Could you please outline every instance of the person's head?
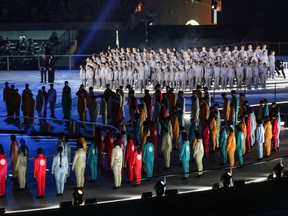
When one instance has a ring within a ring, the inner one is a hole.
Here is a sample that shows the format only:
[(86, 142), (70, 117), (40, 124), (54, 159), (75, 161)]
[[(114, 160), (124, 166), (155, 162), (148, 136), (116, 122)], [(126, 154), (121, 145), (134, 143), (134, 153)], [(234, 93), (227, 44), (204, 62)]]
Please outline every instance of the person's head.
[(11, 141), (15, 141), (16, 140), (16, 136), (14, 135), (10, 135), (10, 137)]
[(83, 148), (83, 146), (82, 142), (77, 142), (77, 149), (79, 149)]
[(152, 142), (152, 140), (150, 136), (147, 136), (146, 141), (148, 142)]
[(182, 135), (182, 139), (183, 141), (187, 141), (188, 139), (187, 133), (185, 132), (183, 132)]
[(20, 141), (20, 145), (23, 145), (23, 147), (26, 143), (24, 139), (20, 139), (19, 143)]
[(229, 127), (228, 129), (229, 133), (232, 133), (234, 131), (232, 127)]
[(19, 153), (23, 153), (24, 155), (25, 156), (26, 156), (25, 151), (25, 146), (23, 145), (22, 144), (19, 148), (18, 154)]
[(232, 96), (235, 96), (236, 95), (236, 91), (234, 90), (232, 90), (231, 93)]
[(226, 94), (225, 92), (221, 94), (222, 98), (226, 98), (227, 96), (227, 92)]
[(167, 133), (168, 132), (168, 128), (166, 127), (163, 128), (163, 133)]
[(65, 81), (64, 84), (66, 86), (68, 86), (69, 82), (67, 81)]
[(4, 155), (4, 149), (2, 144), (0, 144), (0, 154), (3, 155)]
[(38, 148), (37, 151), (38, 156), (39, 154), (43, 154), (43, 149), (42, 148)]
[(201, 133), (197, 130), (195, 130), (194, 133), (196, 139), (202, 139)]
[(50, 89), (53, 89), (54, 85), (52, 82), (50, 85)]

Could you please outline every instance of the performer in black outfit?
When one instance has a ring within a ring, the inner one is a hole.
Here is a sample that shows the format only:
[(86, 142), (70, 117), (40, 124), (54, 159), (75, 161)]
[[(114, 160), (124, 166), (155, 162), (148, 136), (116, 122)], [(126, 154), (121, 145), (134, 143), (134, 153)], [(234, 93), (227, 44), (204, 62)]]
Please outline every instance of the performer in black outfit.
[(52, 56), (50, 56), (48, 60), (48, 82), (50, 83), (54, 83), (55, 73), (55, 64), (54, 57)]

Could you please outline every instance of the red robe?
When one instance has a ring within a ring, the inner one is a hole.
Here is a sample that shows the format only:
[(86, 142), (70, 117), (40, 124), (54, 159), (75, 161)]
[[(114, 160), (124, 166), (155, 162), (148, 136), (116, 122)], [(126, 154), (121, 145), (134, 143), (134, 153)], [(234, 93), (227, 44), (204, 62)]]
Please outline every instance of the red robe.
[(251, 119), (248, 115), (245, 119), (246, 127), (246, 133), (247, 131), (246, 140), (246, 152), (250, 152), (251, 148)]
[(272, 149), (276, 151), (277, 150), (278, 136), (279, 131), (278, 124), (278, 120), (276, 119), (275, 118), (272, 122), (272, 133), (273, 145)]
[(34, 163), (34, 177), (36, 178), (38, 190), (38, 196), (44, 196), (45, 192), (46, 174), (46, 169), (47, 163), (46, 159), (43, 154), (40, 154), (35, 158)]
[(105, 151), (107, 155), (107, 159), (109, 170), (112, 170), (111, 163), (112, 151), (114, 147), (114, 138), (112, 133), (108, 132), (105, 137)]
[(7, 167), (8, 161), (8, 160), (5, 155), (0, 154), (0, 196), (4, 195), (5, 193), (6, 178), (8, 170), (8, 165)]
[(207, 156), (209, 155), (209, 141), (210, 137), (209, 130), (209, 124), (206, 124), (202, 130), (202, 136), (204, 148), (204, 155)]
[(136, 181), (136, 185), (140, 185), (141, 183), (141, 177), (142, 161), (142, 152), (138, 153), (137, 149), (134, 153), (133, 157), (134, 159), (134, 165), (133, 165), (135, 176)]
[(128, 177), (128, 178), (131, 183), (134, 179), (133, 171), (134, 157), (134, 149), (135, 149), (133, 140), (132, 139), (128, 141), (126, 148), (125, 160), (127, 165)]

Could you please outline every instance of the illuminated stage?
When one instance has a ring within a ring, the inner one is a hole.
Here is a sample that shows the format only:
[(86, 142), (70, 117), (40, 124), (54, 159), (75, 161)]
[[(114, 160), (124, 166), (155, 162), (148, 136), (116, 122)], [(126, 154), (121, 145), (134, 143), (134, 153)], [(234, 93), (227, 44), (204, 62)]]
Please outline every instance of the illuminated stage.
[[(163, 170), (164, 164), (164, 158), (159, 155), (155, 163), (154, 174), (154, 178), (146, 181), (144, 173), (142, 176), (144, 178), (140, 187), (135, 187), (128, 182), (126, 170), (124, 170), (123, 181), (122, 187), (118, 190), (112, 190), (113, 184), (113, 173), (106, 171), (107, 165), (104, 161), (104, 168), (98, 168), (98, 175), (96, 183), (88, 182), (90, 174), (88, 167), (86, 167), (86, 180), (84, 190), (84, 200), (92, 198), (97, 198), (98, 204), (107, 209), (107, 205), (118, 206), (115, 210), (119, 210), (121, 205), (125, 206), (124, 202), (112, 203), (125, 200), (129, 203), (133, 204), (142, 204), (139, 200), (144, 192), (153, 192), (153, 187), (156, 182), (166, 176), (167, 185), (167, 189), (178, 189), (179, 193), (183, 197), (188, 197), (190, 192), (197, 192), (212, 189), (212, 185), (220, 180), (220, 176), (225, 172), (228, 167), (219, 166), (220, 158), (220, 152), (218, 151), (203, 159), (205, 172), (202, 178), (194, 178), (198, 173), (191, 173), (188, 180), (181, 180), (182, 166), (178, 166), (179, 155), (179, 151), (173, 151), (171, 158), (171, 168), (168, 170)], [(0, 198), (0, 208), (5, 208), (7, 213), (12, 213), (16, 211), (34, 211), (40, 208), (58, 208), (60, 202), (71, 201), (75, 185), (75, 177), (73, 172), (65, 187), (65, 191), (63, 197), (56, 197), (56, 189), (54, 176), (50, 172), (52, 160), (52, 156), (55, 152), (56, 138), (49, 136), (39, 136), (29, 137), (23, 135), (30, 150), (29, 156), (32, 160), (29, 160), (28, 177), (27, 179), (28, 189), (24, 191), (18, 191), (18, 183), (12, 181), (8, 178), (5, 198)], [(273, 153), (269, 159), (255, 163), (256, 155), (256, 148), (253, 148), (251, 153), (244, 157), (244, 163), (248, 165), (241, 168), (237, 167), (238, 161), (236, 156), (236, 168), (232, 170), (234, 180), (244, 180), (248, 183), (259, 182), (265, 180), (272, 171), (273, 167), (280, 161), (277, 158), (287, 156), (288, 144), (286, 128), (282, 128), (281, 134), (280, 151)], [(0, 71), (1, 90), (5, 81), (12, 83), (22, 92), (25, 83), (29, 82), (34, 96), (41, 87), (39, 71), (10, 71), (8, 72)], [(56, 78), (55, 87), (58, 93), (56, 109), (56, 117), (62, 118), (61, 101), (61, 93), (64, 81), (68, 79), (72, 89), (73, 101), (73, 108), (72, 115), (74, 119), (78, 119), (76, 92), (80, 84), (78, 71), (56, 71)], [(49, 170), (47, 173), (45, 198), (39, 200), (35, 198), (37, 194), (36, 183), (33, 177), (33, 158), (36, 154), (36, 149), (41, 146), (47, 156)], [(256, 103), (263, 98), (267, 98), (270, 103), (274, 98), (274, 89), (269, 87), (267, 90), (253, 90), (247, 93), (248, 100)], [(277, 101), (283, 101), (287, 100), (287, 94), (286, 83), (282, 83), (277, 90)], [(9, 155), (9, 134), (0, 134), (0, 143), (4, 145), (6, 155)], [(18, 128), (14, 125), (3, 121), (4, 117), (1, 117), (0, 130), (9, 129), (14, 131)], [(63, 127), (55, 123), (53, 133), (59, 133), (63, 131)], [(1, 99), (0, 106), (0, 115), (5, 116), (4, 104)], [(196, 167), (195, 162), (191, 160), (190, 167), (190, 172), (195, 171)], [(187, 90), (187, 103), (186, 108), (189, 113), (190, 105), (189, 94)], [(220, 98), (221, 91), (215, 91), (216, 101), (222, 101)], [(75, 151), (75, 140), (71, 139), (72, 150)], [(284, 165), (288, 165), (288, 158), (284, 157), (283, 160)], [(287, 107), (282, 106), (281, 112), (286, 113)], [(156, 204), (151, 204), (152, 201), (144, 201), (152, 206), (156, 208)], [(279, 83), (285, 80), (276, 78), (276, 82)], [(99, 90), (95, 94), (101, 94), (104, 90)], [(35, 129), (39, 131), (39, 126), (35, 125)], [(9, 162), (9, 173), (11, 173), (11, 166)], [(213, 202), (211, 198), (205, 202)], [(49, 89), (49, 84), (46, 84), (46, 89)], [(197, 195), (191, 195), (196, 199)], [(21, 137), (17, 136), (18, 142)], [(130, 126), (127, 131), (131, 131)], [(111, 214), (113, 209), (109, 209)], [(162, 202), (161, 207), (165, 206)], [(0, 95), (2, 98), (2, 89)], [(199, 208), (196, 212), (200, 212)]]

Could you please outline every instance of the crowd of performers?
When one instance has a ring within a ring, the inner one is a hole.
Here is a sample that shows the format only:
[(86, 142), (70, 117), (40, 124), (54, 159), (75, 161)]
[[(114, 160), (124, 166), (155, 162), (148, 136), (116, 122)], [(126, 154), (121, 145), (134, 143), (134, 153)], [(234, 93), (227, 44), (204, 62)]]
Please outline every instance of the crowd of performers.
[[(170, 163), (172, 150), (178, 151), (179, 161), (183, 168), (183, 179), (188, 179), (190, 170), (189, 165), (190, 157), (194, 158), (198, 172), (198, 177), (202, 177), (203, 171), (202, 159), (217, 150), (221, 152), (220, 165), (234, 167), (236, 154), (240, 167), (244, 164), (244, 155), (249, 154), (253, 146), (257, 149), (255, 159), (260, 160), (269, 156), (279, 149), (280, 119), (279, 107), (274, 101), (269, 107), (266, 99), (261, 100), (256, 114), (242, 92), (238, 96), (236, 91), (232, 90), (230, 96), (222, 92), (223, 104), (221, 111), (218, 103), (212, 104), (208, 86), (203, 88), (198, 84), (189, 96), (191, 101), (191, 109), (190, 124), (185, 124), (186, 102), (187, 98), (181, 90), (175, 93), (174, 88), (167, 86), (164, 91), (159, 84), (155, 84), (154, 94), (150, 94), (147, 88), (143, 97), (138, 100), (135, 95), (135, 91), (131, 85), (127, 84), (128, 96), (124, 93), (122, 85), (113, 92), (108, 83), (102, 96), (99, 110), (97, 99), (91, 86), (88, 93), (82, 83), (76, 94), (78, 98), (77, 102), (79, 117), (83, 125), (88, 119), (85, 113), (89, 113), (90, 121), (97, 122), (99, 116), (104, 124), (110, 124), (118, 129), (118, 134), (108, 128), (97, 127), (94, 137), (89, 146), (83, 135), (79, 135), (77, 142), (77, 149), (72, 158), (70, 144), (62, 133), (57, 144), (57, 155), (53, 158), (52, 172), (55, 176), (57, 189), (57, 196), (63, 195), (66, 179), (70, 174), (70, 169), (75, 173), (77, 188), (83, 189), (87, 172), (85, 172), (86, 164), (90, 169), (90, 181), (96, 181), (98, 168), (104, 166), (109, 170), (113, 171), (115, 184), (113, 189), (121, 188), (122, 176), (127, 173), (129, 181), (138, 187), (141, 183), (142, 171), (148, 179), (153, 176), (154, 160), (163, 155), (164, 159), (163, 169), (167, 170), (176, 165)], [(15, 136), (10, 138), (12, 142), (10, 154), (12, 165), (13, 178), (19, 178), (19, 189), (25, 189), (26, 171), (20, 171), (20, 167), (27, 170), (28, 149), (23, 139), (19, 141), (23, 147), (19, 147), (15, 143)], [(38, 186), (38, 198), (43, 198), (45, 191), (46, 159), (41, 148), (38, 148), (34, 164), (34, 173)], [(71, 118), (71, 101), (66, 103), (67, 98), (71, 100), (71, 89), (66, 80), (62, 92), (62, 102), (64, 117), (67, 121), (68, 129)], [(0, 146), (0, 196), (5, 196), (5, 183), (7, 175), (7, 158), (4, 153), (3, 146)], [(125, 116), (124, 108), (127, 99), (129, 116)], [(26, 84), (25, 91), (31, 96), (32, 94)], [(8, 116), (11, 108), (9, 103), (7, 107)], [(50, 105), (51, 117), (53, 114), (53, 106)], [(43, 89), (38, 92), (43, 98)], [(7, 83), (10, 92), (12, 86)], [(49, 101), (46, 105), (46, 115)], [(107, 154), (103, 159), (103, 152)], [(73, 166), (70, 168), (70, 159)], [(127, 172), (122, 172), (125, 167)], [(53, 89), (53, 83), (50, 87)], [(24, 102), (22, 98), (22, 107)]]
[(258, 44), (254, 50), (251, 44), (246, 50), (244, 46), (239, 47), (239, 51), (236, 45), (231, 52), (228, 46), (225, 50), (209, 48), (209, 51), (203, 46), (200, 52), (196, 48), (184, 50), (168, 49), (165, 52), (160, 48), (157, 53), (152, 47), (149, 51), (145, 48), (142, 50), (134, 48), (109, 49), (107, 52), (102, 52), (99, 54), (93, 54), (91, 58), (86, 58), (86, 65), (80, 65), (80, 80), (85, 87), (105, 88), (106, 84), (110, 84), (111, 88), (118, 88), (122, 85), (126, 87), (127, 83), (136, 89), (144, 90), (149, 82), (154, 85), (169, 86), (177, 90), (193, 89), (198, 85), (203, 85), (208, 87), (208, 89), (224, 89), (236, 87), (239, 89), (243, 87), (250, 89), (259, 87), (266, 88), (266, 79), (274, 79), (276, 71), (279, 76), (281, 71), (285, 80), (285, 74), (283, 68), (279, 60), (275, 61), (275, 51), (271, 50), (269, 54), (265, 44), (261, 48)]

